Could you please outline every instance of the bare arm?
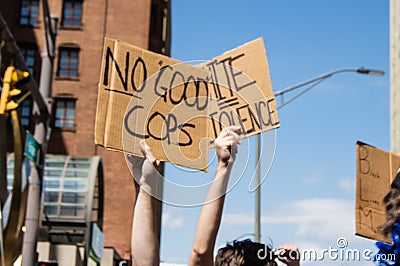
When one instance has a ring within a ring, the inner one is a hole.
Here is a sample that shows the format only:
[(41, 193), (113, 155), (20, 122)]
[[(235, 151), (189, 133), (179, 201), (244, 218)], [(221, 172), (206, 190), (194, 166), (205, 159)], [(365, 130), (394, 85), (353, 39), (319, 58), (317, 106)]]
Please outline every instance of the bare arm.
[(218, 164), (215, 176), (208, 193), (200, 215), (196, 231), (192, 252), (189, 263), (189, 266), (199, 265), (204, 266), (213, 265), (213, 253), (216, 237), (219, 229), (224, 203), (226, 190), (230, 174), (237, 150), (237, 144), (241, 144), (238, 134), (240, 127), (228, 127), (221, 132), (215, 142), (218, 158)]
[(129, 165), (134, 175), (140, 175), (139, 184), (141, 186), (136, 185), (136, 187), (139, 191), (137, 196), (132, 229), (131, 246), (131, 251), (133, 263), (134, 266), (159, 266), (159, 247), (158, 230), (156, 227), (156, 205), (158, 200), (152, 196), (158, 188), (157, 183), (158, 176), (160, 175), (156, 168), (156, 161), (150, 149), (143, 140), (140, 144), (141, 145), (141, 149), (146, 158), (145, 159), (132, 156), (127, 157)]

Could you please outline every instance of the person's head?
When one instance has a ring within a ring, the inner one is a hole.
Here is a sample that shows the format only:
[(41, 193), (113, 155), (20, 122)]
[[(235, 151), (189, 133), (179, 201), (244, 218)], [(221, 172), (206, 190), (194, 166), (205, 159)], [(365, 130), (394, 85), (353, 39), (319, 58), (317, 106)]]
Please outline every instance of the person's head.
[(391, 188), (384, 198), (383, 201), (385, 205), (386, 215), (386, 219), (385, 223), (381, 226), (382, 233), (385, 235), (391, 234), (390, 233), (395, 223), (400, 221), (400, 172), (398, 172), (395, 179), (394, 180), (391, 185)]
[(386, 235), (390, 234), (394, 224), (399, 221), (400, 221), (400, 189), (396, 188), (391, 188), (391, 190), (385, 196), (383, 201), (385, 205), (386, 213), (386, 219), (385, 223), (381, 226), (382, 234)]
[(247, 239), (242, 241), (235, 241), (231, 244), (219, 249), (215, 261), (215, 266), (276, 266), (277, 264), (274, 260), (276, 257), (270, 248), (263, 244), (259, 243)]

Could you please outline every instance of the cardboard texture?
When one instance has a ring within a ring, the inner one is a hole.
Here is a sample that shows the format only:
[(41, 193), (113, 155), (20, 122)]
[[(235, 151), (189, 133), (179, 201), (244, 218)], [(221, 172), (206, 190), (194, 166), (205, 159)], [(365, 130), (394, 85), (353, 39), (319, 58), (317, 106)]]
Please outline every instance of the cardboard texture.
[(356, 174), (356, 234), (371, 239), (390, 243), (391, 239), (382, 235), (379, 228), (386, 221), (385, 207), (383, 203), (383, 199), (390, 189), (391, 184), (396, 175), (397, 171), (400, 167), (400, 156), (389, 152), (384, 151), (364, 143), (358, 141), (356, 144), (356, 156), (357, 160), (356, 167), (357, 167)]
[(208, 149), (212, 146), (212, 142), (222, 129), (222, 125), (241, 125), (245, 136), (249, 136), (278, 127), (279, 123), (275, 101), (270, 80), (266, 55), (262, 39), (258, 39), (228, 52), (201, 66), (193, 66), (185, 64), (171, 58), (148, 51), (117, 40), (106, 38), (104, 43), (96, 119), (95, 143), (112, 150), (122, 151), (142, 156), (138, 143), (143, 138), (148, 143), (157, 159), (196, 169), (207, 170), (208, 160)]
[(224, 126), (234, 125), (238, 125), (242, 126), (243, 137), (247, 137), (275, 128), (279, 127), (280, 123), (270, 77), (266, 53), (262, 37), (226, 52), (207, 63), (201, 65), (208, 70), (211, 78), (210, 83), (210, 98), (209, 117), (210, 115), (209, 136), (213, 139), (215, 139)]

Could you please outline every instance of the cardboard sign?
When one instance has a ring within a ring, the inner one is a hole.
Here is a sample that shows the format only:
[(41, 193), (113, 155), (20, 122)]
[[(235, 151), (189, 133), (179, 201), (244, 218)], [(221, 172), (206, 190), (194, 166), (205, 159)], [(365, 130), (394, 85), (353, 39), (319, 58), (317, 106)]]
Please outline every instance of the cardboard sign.
[(209, 71), (211, 79), (210, 86), (210, 101), (209, 114), (210, 120), (209, 131), (209, 136), (213, 139), (215, 139), (224, 126), (235, 125), (240, 125), (245, 138), (274, 128), (279, 127), (279, 121), (276, 104), (272, 87), (270, 77), (266, 54), (262, 37), (227, 52), (215, 58), (211, 61), (202, 65)]
[(361, 142), (357, 142), (356, 147), (357, 168), (356, 175), (357, 182), (356, 185), (356, 234), (368, 238), (379, 241), (391, 242), (390, 238), (384, 237), (378, 228), (386, 221), (385, 205), (383, 203), (383, 199), (390, 189), (391, 184), (396, 175), (397, 171), (400, 167), (400, 156), (389, 152), (384, 151), (369, 145)]
[(208, 158), (208, 149), (212, 146), (212, 142), (225, 125), (241, 125), (246, 137), (280, 126), (267, 65), (265, 49), (261, 38), (228, 52), (201, 66), (191, 66), (165, 56), (150, 52), (119, 41), (106, 38), (104, 43), (96, 119), (95, 143), (112, 150), (123, 151), (142, 156), (138, 143), (140, 139), (145, 139), (157, 159), (197, 169), (207, 170)]
[[(142, 156), (138, 143), (140, 139), (145, 139), (150, 146), (156, 158), (195, 168), (204, 168), (207, 164), (207, 146), (191, 146), (192, 142), (197, 144), (207, 135), (208, 129), (206, 121), (197, 117), (207, 117), (207, 109), (187, 104), (191, 100), (197, 101), (200, 96), (207, 98), (207, 92), (204, 88), (204, 84), (197, 81), (206, 79), (207, 73), (199, 68), (183, 64), (176, 60), (138, 48), (116, 40), (106, 39), (103, 52), (103, 59), (100, 80), (96, 119), (95, 142), (107, 148), (120, 151), (124, 151)], [(179, 147), (180, 152), (171, 155), (165, 152)], [(186, 82), (189, 78), (197, 80), (196, 82)], [(195, 94), (189, 94), (196, 91), (198, 98), (194, 98)], [(184, 161), (182, 157), (192, 159)]]

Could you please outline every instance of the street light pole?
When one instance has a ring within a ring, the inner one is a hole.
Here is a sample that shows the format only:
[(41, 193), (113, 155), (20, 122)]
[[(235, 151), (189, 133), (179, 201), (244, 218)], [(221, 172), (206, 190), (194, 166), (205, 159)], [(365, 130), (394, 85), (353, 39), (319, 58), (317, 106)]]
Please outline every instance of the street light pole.
[(31, 162), (31, 173), (29, 179), (29, 185), (25, 225), (26, 230), (24, 234), (22, 246), (22, 266), (33, 266), (36, 262), (36, 254), (37, 234), (39, 225), (40, 209), (40, 195), (44, 169), (45, 156), (47, 149), (48, 134), (51, 109), (51, 94), (53, 71), (56, 38), (57, 32), (58, 17), (50, 15), (47, 0), (44, 0), (43, 5), (45, 28), (45, 35), (44, 50), (41, 55), (42, 59), (42, 64), (39, 91), (46, 105), (47, 112), (43, 114), (39, 111), (41, 107), (35, 102), (34, 107), (34, 111), (36, 115), (35, 120), (35, 127), (34, 138), (41, 146), (40, 157), (38, 166)]
[[(349, 72), (353, 72), (361, 74), (370, 75), (380, 76), (384, 75), (384, 71), (370, 69), (360, 68), (340, 68), (313, 78), (302, 82), (277, 92), (275, 93), (275, 97), (280, 96), (281, 98), (281, 103), (278, 107), (278, 110), (296, 99), (309, 90), (328, 78), (338, 73)], [(255, 241), (260, 243), (261, 233), (261, 179), (260, 166), (261, 144), (261, 136), (259, 133), (256, 137), (256, 167), (255, 171), (256, 181), (257, 187), (255, 191)], [(302, 90), (293, 96), (289, 99), (285, 101), (284, 94), (290, 92), (306, 85), (310, 85), (308, 87)]]
[(261, 134), (257, 134), (259, 135), (256, 135), (256, 167), (255, 171), (256, 181), (255, 200), (255, 229), (254, 234), (256, 243), (261, 241), (261, 183), (260, 185), (261, 179), (260, 167), (261, 147)]

